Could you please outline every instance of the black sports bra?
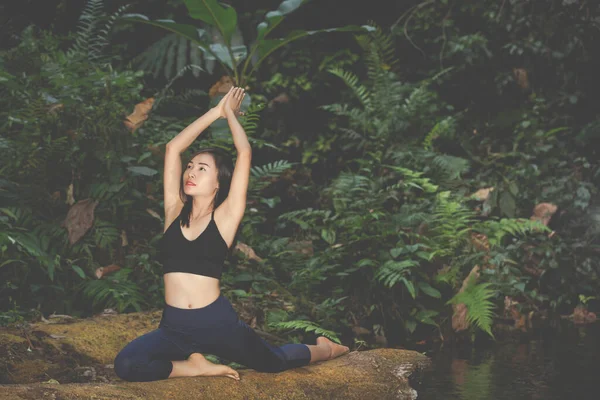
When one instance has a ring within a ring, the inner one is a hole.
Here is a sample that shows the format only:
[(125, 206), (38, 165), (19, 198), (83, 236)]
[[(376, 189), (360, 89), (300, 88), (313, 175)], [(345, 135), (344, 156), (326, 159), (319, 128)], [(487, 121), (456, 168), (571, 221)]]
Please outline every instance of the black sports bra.
[(212, 277), (219, 279), (221, 278), (223, 265), (229, 249), (225, 241), (222, 237), (214, 220), (214, 209), (211, 215), (211, 220), (203, 232), (196, 239), (189, 241), (183, 234), (181, 227), (181, 212), (160, 238), (158, 260), (163, 266), (163, 270), (164, 274), (171, 272), (183, 272)]

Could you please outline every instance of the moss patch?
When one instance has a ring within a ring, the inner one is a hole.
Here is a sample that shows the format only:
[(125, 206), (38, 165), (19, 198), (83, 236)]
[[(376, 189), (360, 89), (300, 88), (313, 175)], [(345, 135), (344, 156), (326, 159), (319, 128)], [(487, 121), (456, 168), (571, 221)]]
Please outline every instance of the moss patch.
[(100, 399), (163, 399), (167, 398), (188, 399), (206, 398), (249, 399), (292, 399), (337, 398), (357, 399), (370, 398), (414, 398), (414, 390), (409, 386), (408, 377), (428, 364), (428, 358), (418, 352), (395, 349), (380, 349), (350, 353), (336, 359), (278, 373), (263, 373), (248, 369), (238, 369), (241, 378), (239, 382), (227, 377), (198, 377), (167, 379), (154, 382), (125, 382), (116, 377), (112, 364), (115, 356), (129, 341), (158, 327), (162, 311), (153, 311), (118, 315), (106, 315), (80, 320), (69, 320), (58, 323), (37, 323), (27, 326), (0, 328), (0, 383), (7, 384), (0, 391), (0, 399), (7, 398), (37, 399), (50, 398), (73, 399), (89, 398)]
[(100, 363), (111, 364), (119, 350), (123, 348), (128, 342), (145, 333), (157, 328), (161, 317), (161, 310), (160, 311), (146, 312), (100, 316), (81, 320), (70, 324), (48, 324), (38, 323), (32, 326), (32, 330), (36, 330), (58, 337), (57, 342), (69, 346), (78, 353), (87, 355)]
[(408, 378), (417, 371), (428, 365), (428, 358), (418, 352), (393, 349), (380, 349), (361, 352), (352, 352), (336, 359), (278, 373), (262, 373), (251, 370), (240, 370), (240, 382), (226, 377), (196, 377), (168, 379), (152, 382), (126, 382), (118, 380), (111, 384), (67, 384), (51, 385), (47, 384), (17, 385), (6, 386), (2, 392), (8, 398), (36, 399), (45, 398), (78, 399), (84, 398), (105, 399), (113, 398), (126, 399), (161, 399), (174, 398), (183, 400), (203, 398), (220, 399), (304, 399), (327, 398), (362, 399), (368, 398), (385, 399), (415, 399), (416, 392), (409, 385)]

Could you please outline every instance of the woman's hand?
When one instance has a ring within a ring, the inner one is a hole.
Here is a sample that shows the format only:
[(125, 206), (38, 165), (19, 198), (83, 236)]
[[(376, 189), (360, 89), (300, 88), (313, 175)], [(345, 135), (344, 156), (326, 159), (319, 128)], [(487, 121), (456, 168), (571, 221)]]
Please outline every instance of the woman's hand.
[(244, 113), (240, 111), (240, 106), (245, 95), (244, 89), (240, 87), (236, 87), (232, 86), (232, 87), (227, 93), (219, 102), (215, 107), (219, 113), (219, 118), (226, 118), (230, 115), (238, 116), (240, 115), (244, 115)]

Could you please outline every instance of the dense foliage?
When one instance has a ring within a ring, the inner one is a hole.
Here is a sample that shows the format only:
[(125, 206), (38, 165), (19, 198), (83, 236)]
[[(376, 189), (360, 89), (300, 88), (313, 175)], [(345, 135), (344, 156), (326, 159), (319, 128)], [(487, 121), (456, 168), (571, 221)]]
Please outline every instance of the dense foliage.
[[(511, 309), (522, 315), (545, 318), (571, 314), (576, 306), (598, 310), (600, 259), (599, 147), (600, 127), (596, 108), (595, 69), (599, 57), (590, 51), (599, 33), (599, 7), (586, 1), (485, 2), (424, 1), (407, 8), (393, 24), (357, 34), (346, 32), (294, 41), (262, 60), (248, 79), (252, 101), (244, 123), (255, 153), (247, 210), (237, 240), (253, 249), (260, 259), (238, 250), (230, 260), (221, 284), (229, 297), (251, 297), (265, 306), (264, 322), (271, 328), (323, 334), (335, 338), (391, 345), (411, 343), (430, 337), (449, 337), (456, 305), (465, 304), (472, 331), (493, 335), (493, 326)], [(111, 306), (123, 313), (163, 305), (161, 268), (155, 260), (156, 243), (162, 232), (162, 161), (164, 144), (207, 108), (209, 86), (229, 71), (223, 52), (214, 55), (223, 65), (208, 72), (205, 58), (189, 50), (190, 42), (167, 34), (142, 54), (135, 46), (135, 29), (111, 45), (111, 36), (132, 28), (127, 23), (139, 9), (124, 17), (125, 6), (108, 13), (101, 1), (89, 1), (71, 35), (65, 37), (31, 26), (18, 33), (18, 43), (0, 53), (1, 166), (0, 221), (2, 323), (11, 322), (31, 309), (84, 315)], [(88, 199), (95, 204), (92, 227), (73, 244), (65, 227), (72, 204)], [(122, 122), (135, 106), (150, 96), (154, 99), (151, 116), (133, 133)], [(558, 207), (548, 227), (529, 218), (540, 202)], [(198, 146), (212, 144), (233, 150), (231, 139), (214, 133), (200, 136)], [(239, 14), (237, 37), (258, 20), (256, 12)], [(96, 269), (116, 263), (122, 269), (97, 280)], [(295, 11), (304, 2), (282, 1), (279, 10)], [(282, 36), (296, 31), (272, 16)], [(166, 83), (152, 74), (167, 67)], [(158, 50), (162, 65), (148, 64)], [(343, 43), (332, 50), (328, 41)]]

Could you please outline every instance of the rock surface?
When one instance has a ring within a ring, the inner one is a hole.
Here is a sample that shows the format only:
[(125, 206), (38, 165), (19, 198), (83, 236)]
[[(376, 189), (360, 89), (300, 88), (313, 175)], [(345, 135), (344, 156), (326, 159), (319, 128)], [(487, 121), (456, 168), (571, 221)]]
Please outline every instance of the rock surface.
[(310, 399), (333, 398), (358, 399), (416, 399), (417, 392), (409, 385), (408, 378), (429, 365), (429, 359), (418, 352), (385, 348), (366, 351), (354, 351), (335, 359), (277, 373), (263, 373), (248, 369), (238, 369), (241, 380), (237, 381), (227, 377), (195, 377), (175, 378), (152, 382), (125, 382), (115, 376), (112, 363), (119, 350), (132, 339), (156, 328), (161, 315), (159, 311), (125, 314), (108, 314), (80, 320), (69, 319), (55, 323), (37, 323), (24, 327), (0, 328), (0, 399), (197, 399), (201, 398), (222, 399)]

